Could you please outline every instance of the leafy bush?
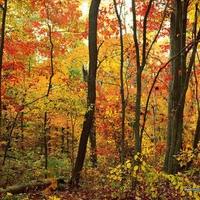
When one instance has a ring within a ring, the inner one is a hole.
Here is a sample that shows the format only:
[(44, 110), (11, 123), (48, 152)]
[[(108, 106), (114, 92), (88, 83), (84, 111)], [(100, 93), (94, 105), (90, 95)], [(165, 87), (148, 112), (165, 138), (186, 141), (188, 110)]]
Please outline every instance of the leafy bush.
[[(190, 176), (187, 174), (179, 173), (175, 175), (171, 175), (167, 174), (162, 171), (158, 171), (153, 167), (149, 165), (144, 161), (142, 157), (140, 157), (140, 162), (139, 166), (132, 167), (131, 161), (129, 160), (126, 161), (124, 166), (119, 165), (113, 168), (111, 168), (110, 173), (107, 177), (109, 181), (110, 186), (114, 188), (119, 188), (125, 190), (131, 190), (131, 184), (132, 178), (136, 178), (138, 183), (135, 192), (136, 196), (141, 198), (154, 199), (159, 199), (157, 198), (164, 199), (168, 198), (181, 199), (200, 199), (200, 193), (198, 193), (198, 188), (200, 188), (200, 185), (197, 185), (194, 181), (189, 179)], [(121, 193), (120, 191), (119, 189), (119, 193)]]

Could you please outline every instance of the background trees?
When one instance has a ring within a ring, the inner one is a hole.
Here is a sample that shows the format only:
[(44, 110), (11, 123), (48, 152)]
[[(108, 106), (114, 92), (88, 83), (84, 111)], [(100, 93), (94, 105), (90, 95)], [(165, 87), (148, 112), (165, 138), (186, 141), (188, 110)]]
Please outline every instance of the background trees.
[[(18, 180), (30, 180), (34, 178), (63, 176), (74, 185), (79, 182), (79, 178), (91, 185), (91, 181), (97, 181), (99, 186), (107, 184), (111, 187), (127, 189), (134, 185), (137, 189), (150, 191), (154, 187), (153, 182), (165, 179), (169, 180), (172, 186), (176, 179), (179, 184), (178, 190), (187, 186), (182, 176), (168, 176), (160, 171), (164, 167), (164, 172), (176, 174), (180, 168), (189, 167), (196, 173), (196, 168), (199, 163), (199, 105), (199, 94), (198, 90), (199, 74), (199, 17), (198, 13), (199, 1), (132, 1), (132, 4), (124, 1), (102, 2), (96, 0), (85, 2), (78, 0), (72, 2), (63, 0), (57, 1), (44, 0), (4, 1), (0, 0), (1, 10), (1, 21), (5, 23), (5, 29), (2, 22), (1, 35), (1, 46), (2, 68), (1, 83), (1, 109), (2, 117), (0, 149), (3, 176), (0, 180), (1, 185), (14, 183)], [(96, 132), (96, 141), (95, 151), (90, 149), (87, 142), (93, 124)], [(86, 4), (91, 5), (89, 18), (82, 9)], [(93, 153), (98, 159), (98, 163), (92, 163), (90, 157)], [(89, 72), (88, 83), (83, 74), (83, 65), (85, 72)], [(151, 193), (155, 197), (161, 191), (157, 190)], [(5, 22), (5, 9), (7, 13), (7, 18)], [(142, 180), (149, 180), (148, 185)], [(137, 185), (138, 180), (141, 184)]]

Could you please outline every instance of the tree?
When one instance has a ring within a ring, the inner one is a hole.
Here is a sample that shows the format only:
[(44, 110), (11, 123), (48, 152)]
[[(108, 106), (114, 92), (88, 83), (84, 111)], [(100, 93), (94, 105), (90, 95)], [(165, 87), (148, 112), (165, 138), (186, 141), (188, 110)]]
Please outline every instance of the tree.
[[(54, 46), (52, 38), (52, 27), (48, 22), (47, 27), (48, 25), (48, 32), (50, 47), (50, 66), (50, 72), (48, 86), (46, 94), (47, 99), (48, 98), (50, 94), (52, 87), (52, 81), (54, 74), (54, 62), (53, 57), (54, 59)], [(48, 168), (48, 136), (48, 132), (49, 128), (48, 125), (48, 121), (49, 115), (48, 117), (48, 112), (45, 111), (44, 114), (44, 127), (43, 131), (44, 149), (45, 166), (45, 170), (49, 169)], [(44, 6), (46, 10), (47, 20), (49, 21), (50, 20), (49, 11), (47, 6), (44, 2), (45, 5)], [(47, 174), (45, 174), (45, 179), (47, 176)]]
[(1, 137), (2, 123), (2, 107), (3, 109), (2, 100), (2, 73), (3, 57), (4, 46), (5, 34), (5, 28), (6, 22), (7, 6), (7, 2), (9, 1), (5, 0), (4, 2), (4, 6), (2, 5), (0, 5), (0, 9), (2, 9), (2, 20), (1, 33), (0, 52), (0, 135)]
[(99, 7), (101, 0), (92, 0), (90, 7), (89, 14), (89, 74), (88, 78), (87, 109), (84, 118), (84, 120), (83, 127), (79, 144), (78, 152), (76, 160), (75, 165), (71, 179), (69, 183), (72, 187), (76, 185), (77, 186), (79, 182), (80, 176), (82, 169), (85, 157), (88, 139), (91, 132), (93, 123), (95, 107), (96, 93), (96, 84), (97, 62), (98, 58), (97, 37), (97, 22)]
[[(152, 0), (143, 3), (143, 7), (145, 7), (145, 11), (143, 11), (142, 30), (142, 41), (140, 41), (140, 37), (138, 35), (138, 28), (137, 17), (136, 6), (138, 6), (138, 2), (133, 0), (132, 3), (133, 26), (133, 35), (135, 52), (136, 78), (136, 92), (135, 109), (135, 113), (133, 127), (133, 132), (135, 133), (134, 152), (134, 157), (138, 159), (133, 159), (133, 168), (139, 165), (139, 157), (138, 155), (141, 153), (142, 147), (142, 142), (145, 124), (146, 123), (146, 119), (148, 103), (146, 105), (145, 113), (143, 113), (142, 108), (142, 76), (145, 68), (147, 64), (148, 58), (153, 46), (158, 38), (159, 35), (166, 15), (166, 10), (165, 9), (160, 11), (162, 13), (163, 11), (163, 16), (161, 17), (161, 21), (159, 22), (158, 29), (156, 33), (153, 38), (154, 39), (149, 39), (147, 36), (148, 26), (150, 22), (150, 16), (153, 17), (153, 14), (152, 9), (155, 9), (155, 5), (154, 5)], [(137, 179), (133, 178), (132, 183), (132, 187), (134, 188), (136, 187), (136, 183)], [(142, 43), (141, 48), (140, 50), (140, 43)]]
[(121, 112), (121, 122), (122, 120), (121, 129), (121, 165), (124, 165), (125, 159), (125, 151), (124, 147), (125, 143), (125, 113), (126, 105), (124, 89), (124, 47), (123, 34), (122, 25), (123, 27), (121, 16), (120, 16), (122, 13), (122, 3), (120, 6), (120, 11), (118, 11), (117, 6), (116, 0), (114, 0), (115, 11), (116, 13), (119, 25), (120, 43), (120, 86), (121, 104), (122, 109)]
[[(182, 0), (178, 0), (173, 3), (173, 9), (175, 9), (171, 12), (170, 33), (170, 54), (171, 58), (174, 57), (170, 64), (170, 68), (171, 78), (169, 86), (168, 112), (168, 119), (167, 142), (167, 149), (164, 164), (164, 172), (175, 174), (180, 168), (178, 162), (175, 157), (179, 152), (182, 147), (183, 122), (184, 112), (186, 93), (188, 88), (190, 76), (195, 59), (196, 52), (199, 38), (199, 33), (195, 36), (195, 40), (189, 46), (187, 50), (186, 46), (187, 17), (189, 2), (188, 0), (180, 1)], [(187, 57), (190, 55), (189, 60), (187, 66)], [(191, 49), (192, 51), (191, 55), (189, 53)]]

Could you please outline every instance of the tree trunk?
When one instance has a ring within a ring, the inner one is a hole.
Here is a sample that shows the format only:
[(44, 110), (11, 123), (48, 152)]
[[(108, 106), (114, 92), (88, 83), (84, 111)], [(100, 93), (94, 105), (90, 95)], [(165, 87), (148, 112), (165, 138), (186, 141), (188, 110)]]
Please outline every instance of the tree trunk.
[(7, 2), (9, 1), (5, 0), (4, 2), (4, 6), (3, 8), (3, 4), (0, 8), (1, 9), (3, 10), (2, 23), (1, 30), (1, 34), (0, 51), (0, 137), (2, 133), (2, 106), (3, 108), (2, 101), (2, 73), (3, 57), (4, 44), (5, 34), (5, 30), (6, 20), (7, 6)]
[[(200, 140), (200, 104), (198, 96), (199, 96), (199, 92), (198, 88), (199, 88), (198, 80), (196, 72), (195, 65), (194, 68), (194, 74), (196, 86), (196, 100), (197, 104), (198, 116), (196, 127), (196, 129), (193, 142), (193, 149), (196, 149)], [(200, 29), (197, 34), (197, 28), (198, 12), (198, 4), (196, 4), (195, 22), (194, 25), (194, 41), (196, 41), (196, 43), (194, 47), (192, 56), (190, 62), (191, 60), (190, 65), (194, 65), (192, 64), (195, 62), (195, 56), (197, 49), (197, 45), (200, 39)], [(192, 160), (187, 164), (186, 169), (189, 169), (191, 167), (193, 160)]]
[(54, 181), (56, 182), (55, 184), (53, 179), (52, 181), (47, 179), (39, 180), (35, 180), (28, 183), (21, 184), (10, 186), (6, 188), (0, 188), (0, 194), (10, 193), (15, 194), (23, 193), (27, 192), (28, 194), (28, 191), (32, 190), (36, 191), (34, 190), (44, 189), (48, 187), (53, 183), (55, 185), (56, 189), (58, 188), (60, 183), (65, 183), (65, 181), (61, 178), (59, 178)]
[[(178, 170), (178, 163), (174, 156), (175, 155), (177, 155), (182, 146), (182, 139), (183, 117), (183, 105), (181, 105), (181, 110), (180, 108), (178, 109), (179, 98), (180, 98), (182, 88), (181, 87), (182, 82), (181, 79), (182, 71), (181, 55), (180, 55), (173, 60), (172, 60), (170, 64), (170, 68), (171, 76), (173, 77), (171, 81), (170, 82), (170, 87), (168, 105), (168, 117), (169, 123), (168, 121), (167, 142), (167, 148), (165, 160), (164, 165), (164, 170), (168, 173), (170, 173), (175, 174)], [(180, 25), (182, 22), (182, 18), (180, 14), (181, 10), (180, 11), (180, 6), (181, 2), (177, 1), (176, 7), (175, 9), (175, 13), (171, 13), (171, 20), (170, 47), (170, 56), (172, 57), (180, 51), (182, 47), (181, 42), (181, 35), (182, 33), (180, 29)], [(181, 76), (179, 73), (181, 72)]]
[(190, 63), (187, 69), (186, 66), (186, 59), (187, 53), (185, 49), (186, 43), (186, 25), (188, 1), (187, 0), (183, 1), (179, 0), (175, 2), (175, 12), (171, 13), (171, 22), (170, 45), (170, 56), (172, 57), (182, 51), (181, 54), (171, 61), (170, 66), (170, 70), (172, 78), (170, 82), (170, 91), (168, 103), (169, 103), (168, 108), (168, 120), (167, 143), (167, 149), (164, 164), (164, 171), (171, 174), (175, 174), (180, 168), (179, 164), (175, 157), (179, 152), (182, 147), (182, 143), (183, 123), (184, 110), (185, 98), (188, 87), (190, 74), (191, 73), (193, 56), (191, 56)]
[(92, 128), (93, 123), (95, 106), (96, 94), (96, 83), (97, 61), (98, 57), (97, 40), (97, 19), (98, 15), (99, 7), (101, 0), (92, 0), (89, 12), (89, 71), (88, 84), (87, 105), (87, 110), (85, 114), (84, 119), (83, 127), (79, 144), (78, 153), (75, 164), (75, 167), (73, 172), (72, 177), (69, 183), (71, 187), (76, 186), (78, 186), (79, 181), (80, 177), (80, 174), (82, 170), (86, 152), (87, 144), (88, 139)]
[(121, 125), (121, 165), (124, 165), (125, 159), (125, 115), (126, 105), (124, 89), (124, 45), (123, 36), (122, 25), (122, 21), (120, 16), (121, 12), (121, 7), (119, 12), (117, 6), (116, 0), (114, 0), (115, 11), (116, 13), (119, 25), (120, 41), (120, 86), (121, 104), (122, 108), (121, 113), (122, 124)]
[[(140, 53), (139, 46), (140, 48), (139, 41), (137, 34), (136, 5), (135, 1), (133, 0), (132, 3), (133, 23), (133, 37), (135, 45), (136, 59), (137, 73), (136, 78), (137, 86), (136, 97), (135, 108), (136, 106), (135, 115), (135, 122), (133, 127), (135, 135), (134, 152), (134, 156), (132, 162), (132, 168), (134, 168), (134, 166), (138, 166), (140, 161), (139, 160), (139, 156), (136, 160), (134, 159), (135, 155), (140, 154), (141, 150), (143, 134), (145, 123), (141, 124), (140, 125), (141, 119), (141, 104), (142, 84), (142, 73), (146, 64), (147, 59), (148, 55), (146, 51), (147, 49), (147, 25), (148, 17), (153, 1), (154, 0), (150, 0), (146, 11), (145, 14), (143, 22), (143, 34), (142, 41), (143, 39), (142, 49), (142, 53)], [(132, 180), (132, 186), (133, 190), (136, 187), (137, 179), (138, 178), (133, 177)]]
[[(48, 86), (46, 96), (48, 98), (50, 94), (52, 87), (52, 81), (54, 74), (54, 61), (53, 63), (54, 55), (54, 45), (52, 39), (52, 28), (50, 24), (47, 24), (48, 28), (48, 32), (50, 47), (50, 74)], [(44, 116), (44, 125), (43, 132), (44, 150), (45, 167), (45, 171), (47, 171), (48, 167), (48, 158), (49, 154), (48, 147), (48, 142), (49, 138), (48, 135), (49, 131), (48, 122), (48, 115), (49, 113), (45, 111)], [(47, 18), (49, 21), (49, 12), (47, 7), (45, 3)], [(47, 173), (45, 173), (45, 178), (47, 178)]]

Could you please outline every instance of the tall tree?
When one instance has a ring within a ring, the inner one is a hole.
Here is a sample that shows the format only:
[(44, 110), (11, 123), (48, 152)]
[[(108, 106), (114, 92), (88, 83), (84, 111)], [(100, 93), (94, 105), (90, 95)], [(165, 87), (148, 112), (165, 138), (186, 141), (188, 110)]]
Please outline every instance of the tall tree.
[(2, 73), (3, 57), (4, 44), (5, 34), (5, 28), (6, 22), (7, 6), (7, 2), (9, 1), (5, 0), (4, 2), (4, 6), (2, 5), (0, 5), (0, 9), (1, 8), (3, 12), (1, 13), (3, 13), (2, 18), (1, 34), (0, 51), (0, 134), (1, 136), (2, 122)]
[[(168, 0), (164, 7), (159, 5), (159, 9), (156, 8), (156, 6), (152, 0), (142, 2), (142, 7), (144, 6), (146, 9), (139, 15), (143, 15), (142, 19), (142, 23), (137, 23), (137, 10), (139, 2), (133, 0), (132, 3), (133, 25), (133, 35), (135, 54), (136, 76), (136, 87), (137, 87), (136, 91), (135, 110), (135, 116), (133, 125), (133, 131), (135, 134), (134, 153), (133, 162), (133, 168), (139, 165), (139, 156), (138, 156), (141, 152), (142, 146), (142, 142), (144, 130), (147, 118), (148, 109), (151, 93), (157, 78), (163, 68), (164, 68), (168, 65), (166, 64), (158, 70), (158, 71), (148, 95), (145, 108), (143, 111), (142, 107), (142, 88), (143, 90), (142, 79), (143, 73), (145, 69), (148, 64), (148, 60), (150, 56), (151, 52), (153, 52), (153, 47), (160, 36), (163, 29), (168, 4)], [(154, 36), (149, 38), (148, 35), (149, 28), (153, 18), (155, 17), (155, 13), (161, 14), (157, 24), (157, 29)], [(132, 184), (132, 188), (135, 188), (137, 180), (133, 177)], [(142, 39), (139, 34), (138, 28), (142, 28)]]
[(77, 186), (79, 182), (80, 176), (84, 162), (86, 152), (87, 144), (88, 139), (92, 129), (94, 116), (95, 107), (96, 95), (96, 84), (97, 62), (98, 58), (97, 37), (97, 22), (99, 7), (101, 0), (92, 0), (90, 7), (89, 14), (89, 71), (88, 82), (87, 103), (87, 109), (85, 114), (84, 119), (83, 127), (79, 144), (78, 152), (72, 176), (70, 182), (69, 181), (70, 186)]
[(120, 6), (120, 11), (118, 11), (117, 6), (116, 0), (114, 0), (115, 11), (116, 13), (119, 25), (120, 43), (120, 88), (121, 100), (121, 104), (122, 108), (121, 113), (122, 122), (121, 127), (121, 164), (124, 165), (125, 155), (125, 151), (124, 147), (125, 143), (125, 114), (126, 104), (124, 90), (124, 45), (123, 38), (122, 23), (121, 16), (120, 16), (122, 12), (122, 3)]
[[(52, 87), (52, 81), (54, 74), (54, 59), (53, 61), (54, 53), (54, 46), (52, 38), (52, 27), (49, 23), (47, 24), (48, 28), (49, 39), (50, 45), (50, 73), (48, 86), (46, 96), (48, 98), (50, 94)], [(48, 113), (49, 112), (45, 111), (44, 116), (44, 127), (43, 131), (44, 149), (45, 166), (45, 170), (49, 169), (48, 168), (48, 129), (49, 131), (48, 122)], [(47, 6), (45, 3), (45, 5), (47, 16), (48, 21), (50, 20), (49, 17), (49, 11)], [(47, 174), (44, 175), (47, 176)]]
[[(169, 92), (168, 109), (168, 120), (167, 143), (167, 149), (164, 164), (164, 172), (175, 174), (179, 170), (179, 166), (178, 162), (175, 158), (175, 155), (177, 155), (182, 147), (183, 120), (184, 114), (185, 101), (186, 93), (188, 88), (191, 71), (195, 60), (195, 56), (197, 48), (199, 33), (196, 40), (192, 42), (188, 49), (186, 49), (187, 16), (189, 0), (178, 0), (173, 2), (173, 10), (175, 11), (171, 12), (170, 33), (170, 56), (173, 57), (177, 55), (170, 63), (170, 68), (171, 78), (169, 86), (170, 90)], [(189, 62), (188, 67), (186, 62), (188, 55), (192, 55), (188, 58)], [(193, 50), (191, 54), (189, 54), (189, 50)]]
[[(144, 17), (143, 24), (143, 37), (142, 54), (140, 54), (140, 49), (137, 28), (136, 9), (136, 2), (133, 0), (132, 2), (133, 22), (133, 37), (135, 45), (136, 63), (137, 72), (136, 77), (137, 86), (136, 97), (135, 108), (136, 106), (135, 115), (135, 121), (133, 127), (135, 134), (134, 154), (135, 155), (136, 155), (141, 152), (142, 138), (142, 132), (140, 133), (141, 104), (142, 84), (142, 73), (146, 64), (146, 59), (147, 59), (146, 55), (147, 39), (147, 34), (146, 36), (147, 30), (147, 20), (152, 4), (153, 0), (150, 0)], [(136, 185), (136, 179), (132, 179), (132, 187), (134, 188)], [(135, 166), (138, 165), (139, 160), (135, 160), (133, 165)]]

